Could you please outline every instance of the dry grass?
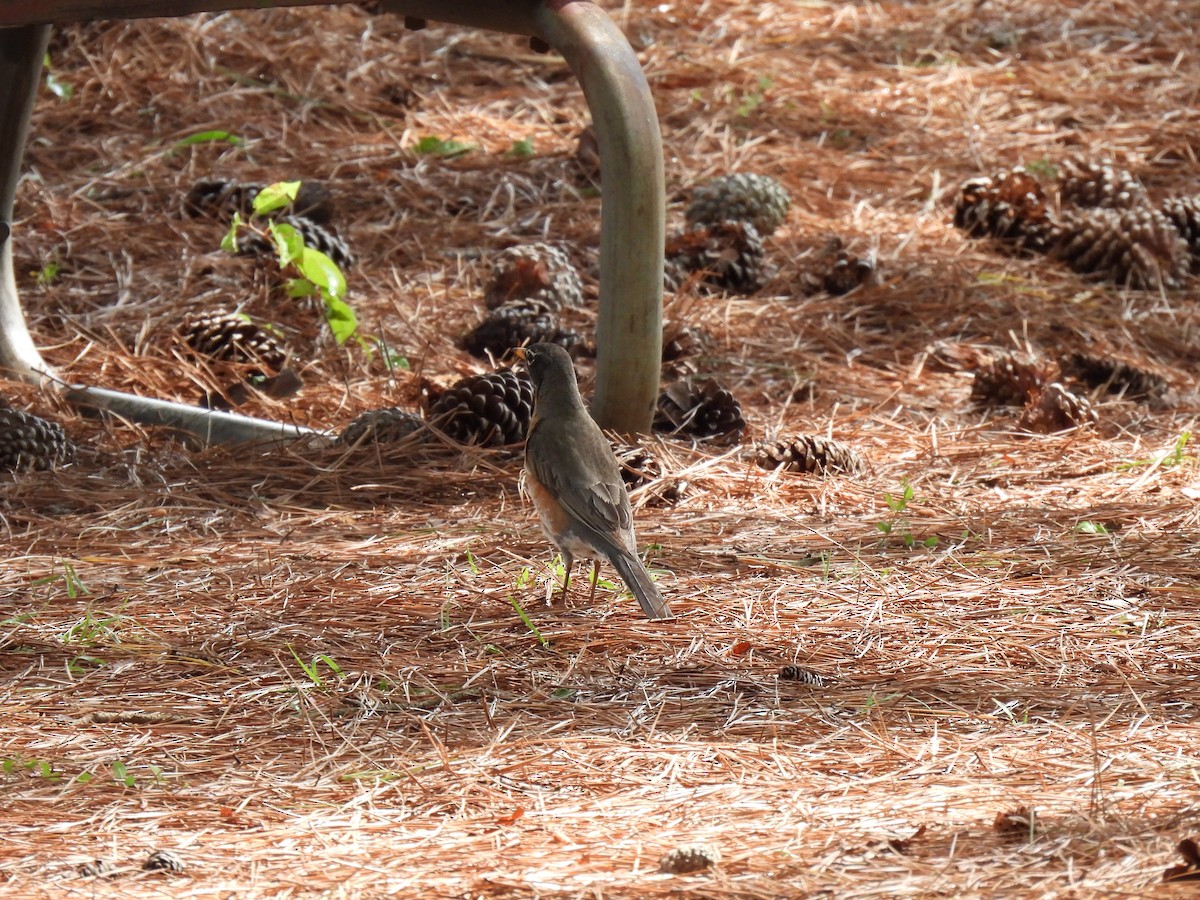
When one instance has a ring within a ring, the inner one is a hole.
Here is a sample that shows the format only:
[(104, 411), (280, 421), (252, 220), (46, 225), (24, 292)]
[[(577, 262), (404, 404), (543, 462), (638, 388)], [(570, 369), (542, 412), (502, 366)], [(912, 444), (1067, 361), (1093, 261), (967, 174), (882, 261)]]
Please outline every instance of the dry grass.
[[(962, 179), (998, 167), (1085, 154), (1118, 157), (1155, 191), (1198, 190), (1196, 9), (1174, 2), (718, 3), (612, 8), (644, 60), (665, 129), (673, 227), (696, 180), (735, 169), (775, 175), (793, 192), (792, 216), (768, 244), (780, 275), (755, 298), (669, 296), (667, 317), (701, 324), (712, 337), (697, 365), (741, 397), (754, 437), (825, 432), (862, 452), (871, 474), (823, 480), (761, 472), (743, 450), (663, 446), (669, 478), (689, 483), (675, 506), (642, 497), (639, 525), (679, 619), (652, 625), (614, 591), (548, 608), (549, 554), (518, 491), (514, 453), (454, 450), (195, 452), (167, 435), (77, 417), (28, 388), (11, 390), (18, 404), (58, 416), (86, 449), (71, 469), (7, 477), (0, 503), (0, 707), (0, 891), (9, 896), (651, 897), (686, 892), (705, 897), (1158, 896), (1177, 841), (1197, 833), (1198, 526), (1196, 457), (1170, 454), (1181, 434), (1196, 431), (1197, 287), (1166, 295), (1120, 292), (1041, 260), (1012, 259), (953, 230), (947, 206)], [(419, 374), (444, 380), (479, 367), (455, 343), (478, 316), (491, 251), (544, 236), (570, 241), (585, 269), (597, 245), (598, 201), (570, 160), (587, 112), (562, 63), (513, 39), (436, 26), (417, 34), (349, 7), (93, 25), (68, 31), (51, 51), (55, 74), (75, 87), (70, 101), (41, 96), (18, 202), (18, 263), (37, 338), (68, 378), (191, 401), (222, 382), (169, 340), (187, 312), (237, 306), (275, 323), (304, 356), (305, 390), (248, 411), (334, 429), (367, 407), (415, 403)], [(265, 271), (217, 252), (221, 224), (180, 217), (179, 201), (197, 178), (325, 178), (340, 199), (339, 226), (360, 258), (350, 290), (365, 329), (411, 361), (412, 373), (330, 343), (311, 314), (280, 301)], [(1017, 412), (972, 407), (969, 374), (980, 359), (1015, 346), (1044, 353), (1111, 352), (1165, 374), (1174, 392), (1159, 408), (1099, 396), (1099, 426), (1049, 437), (1017, 433)], [(882, 282), (838, 299), (795, 290), (827, 232), (877, 254)], [(694, 842), (719, 848), (720, 867), (701, 875), (657, 875), (661, 853)], [(458, 160), (418, 157), (410, 148), (428, 134), (478, 145)], [(183, 875), (139, 870), (157, 847), (182, 856)], [(237, 132), (245, 146), (176, 143), (211, 128)], [(79, 864), (102, 857), (118, 867), (112, 878), (81, 877)], [(785, 664), (818, 672), (822, 686), (777, 678)], [(906, 480), (914, 494), (904, 510), (887, 506)], [(524, 626), (510, 600), (527, 610), (544, 643)], [(34, 276), (53, 261), (62, 271), (47, 285)], [(529, 138), (534, 157), (504, 155)]]

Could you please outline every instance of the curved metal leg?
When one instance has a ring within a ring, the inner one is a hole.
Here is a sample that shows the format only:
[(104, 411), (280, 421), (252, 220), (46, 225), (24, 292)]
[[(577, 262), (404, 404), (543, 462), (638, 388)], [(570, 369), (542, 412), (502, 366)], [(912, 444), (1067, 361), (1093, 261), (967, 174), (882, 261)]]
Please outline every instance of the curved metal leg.
[[(382, 7), (406, 15), (536, 36), (561, 53), (581, 83), (597, 131), (603, 172), (600, 311), (597, 332), (597, 384), (591, 412), (602, 426), (626, 433), (649, 431), (658, 386), (661, 357), (662, 287), (665, 203), (661, 137), (649, 88), (629, 43), (605, 13), (588, 0), (383, 0)], [(16, 293), (7, 227), (48, 29), (42, 25), (0, 29), (0, 370), (34, 380), (47, 369), (28, 333)], [(86, 405), (108, 409), (142, 424), (170, 424), (216, 442), (287, 439), (306, 432), (301, 428), (237, 416), (220, 416), (186, 405), (146, 399), (95, 388), (75, 388), (71, 395)], [(7, 21), (28, 21), (27, 15), (57, 21), (93, 14), (111, 16), (176, 15), (203, 9), (227, 9), (255, 5), (243, 0), (124, 0), (115, 4), (47, 0), (38, 4), (20, 4)], [(265, 0), (261, 5), (308, 5), (322, 0)]]
[(580, 82), (593, 117), (599, 143), (602, 177), (602, 214), (600, 304), (597, 332), (597, 378), (591, 413), (602, 427), (628, 433), (649, 432), (659, 388), (662, 345), (662, 305), (665, 231), (665, 191), (661, 135), (650, 90), (637, 59), (622, 33), (604, 12), (590, 2), (546, 2), (538, 7), (539, 36), (562, 54)]
[(49, 30), (49, 26), (27, 26), (0, 30), (0, 370), (7, 377), (37, 382), (48, 369), (30, 335), (21, 309), (13, 270), (12, 243), (13, 205), (30, 118), (41, 73)]

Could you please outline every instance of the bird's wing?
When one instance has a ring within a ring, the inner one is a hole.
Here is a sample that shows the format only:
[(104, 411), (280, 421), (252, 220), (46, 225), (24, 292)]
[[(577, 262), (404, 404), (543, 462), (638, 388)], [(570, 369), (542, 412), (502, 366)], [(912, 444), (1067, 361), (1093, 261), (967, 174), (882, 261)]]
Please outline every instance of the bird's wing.
[(589, 420), (590, 429), (576, 425), (563, 428), (558, 423), (541, 420), (528, 435), (527, 463), (533, 476), (553, 494), (576, 521), (605, 543), (628, 544), (625, 535), (632, 529), (632, 513), (627, 494), (609, 444), (597, 427)]

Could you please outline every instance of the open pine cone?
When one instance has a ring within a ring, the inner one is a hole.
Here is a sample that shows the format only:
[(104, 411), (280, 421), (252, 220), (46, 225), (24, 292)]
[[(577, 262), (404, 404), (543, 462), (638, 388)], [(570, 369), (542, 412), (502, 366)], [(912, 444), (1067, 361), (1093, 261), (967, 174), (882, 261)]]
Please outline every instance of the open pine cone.
[(533, 388), (527, 373), (522, 370), (502, 369), (493, 372), (462, 378), (447, 389), (426, 398), (426, 413), (430, 423), (460, 443), (496, 446), (518, 443), (525, 440), (532, 412)]
[[(344, 270), (354, 267), (355, 258), (347, 243), (334, 231), (328, 226), (318, 224), (310, 219), (295, 215), (279, 215), (274, 221), (294, 228), (306, 247), (322, 252), (332, 260), (338, 267)], [(276, 249), (274, 243), (266, 236), (255, 231), (239, 230), (236, 240), (236, 250), (239, 255), (264, 256), (274, 256)]]
[(1090, 402), (1084, 397), (1073, 393), (1057, 382), (1052, 382), (1037, 392), (1030, 400), (1018, 423), (1019, 427), (1026, 431), (1050, 434), (1096, 422), (1098, 417)]
[(755, 227), (748, 222), (726, 221), (720, 223), (701, 225), (668, 238), (665, 250), (665, 281), (669, 290), (679, 290), (694, 274), (701, 285), (740, 294), (750, 294), (760, 289), (771, 277), (771, 269), (766, 260), (763, 243)]
[(581, 305), (583, 293), (580, 278), (566, 253), (559, 247), (545, 242), (511, 247), (500, 252), (494, 261), (491, 279), (485, 291), (485, 304), (490, 310), (512, 301), (529, 299), (539, 301), (552, 311)]
[(760, 467), (770, 470), (781, 468), (786, 470), (810, 474), (840, 473), (845, 474), (860, 474), (867, 470), (865, 461), (853, 448), (834, 440), (816, 435), (799, 435), (794, 438), (755, 445), (755, 461)]
[(184, 320), (179, 333), (184, 344), (194, 352), (213, 360), (261, 366), (266, 372), (279, 373), (287, 364), (289, 352), (272, 332), (238, 314), (230, 312), (214, 312), (190, 316)]
[(1059, 179), (1059, 195), (1062, 204), (1086, 208), (1130, 209), (1150, 206), (1150, 201), (1144, 187), (1130, 172), (1116, 168), (1112, 160), (1103, 160), (1097, 163), (1072, 158), (1065, 160)]
[(955, 209), (954, 224), (972, 237), (991, 237), (1009, 242), (1018, 249), (1039, 252), (1046, 250), (1053, 235), (1053, 225), (1046, 196), (1037, 180), (1022, 169), (1013, 169), (969, 180), (962, 185)]
[(985, 365), (975, 371), (970, 399), (983, 406), (1024, 406), (1032, 395), (1039, 391), (1053, 379), (1054, 365), (1030, 357), (1009, 353), (1000, 353)]
[(713, 225), (728, 221), (749, 222), (760, 236), (765, 237), (776, 231), (786, 218), (790, 205), (790, 195), (780, 182), (768, 176), (749, 173), (738, 173), (715, 178), (696, 187), (691, 203), (686, 212), (688, 226)]
[(1081, 382), (1090, 389), (1101, 389), (1110, 394), (1123, 394), (1126, 399), (1155, 401), (1162, 400), (1169, 390), (1169, 384), (1163, 376), (1123, 360), (1084, 353), (1074, 353), (1060, 358), (1059, 364), (1063, 375)]
[(528, 298), (509, 301), (495, 308), (462, 339), (462, 347), (473, 355), (482, 358), (491, 357), (500, 359), (513, 348), (541, 342), (556, 343), (571, 351), (583, 342), (574, 330), (560, 328), (556, 312), (542, 300)]
[(663, 391), (658, 400), (654, 424), (655, 430), (692, 435), (701, 438), (715, 438), (731, 443), (739, 440), (746, 426), (740, 404), (728, 390), (712, 379), (696, 383), (690, 377), (672, 383)]
[(352, 420), (337, 437), (336, 446), (354, 446), (360, 444), (379, 444), (398, 443), (426, 428), (426, 423), (416, 414), (398, 407), (389, 407), (380, 409), (365, 411)]
[(51, 469), (70, 462), (74, 459), (76, 447), (58, 423), (21, 411), (0, 405), (0, 470), (9, 471), (34, 469), (38, 470)]
[(1200, 256), (1200, 195), (1166, 198), (1161, 207), (1161, 211), (1169, 219), (1186, 242), (1193, 259), (1193, 269), (1199, 269), (1198, 260)]
[(1119, 285), (1139, 289), (1177, 288), (1189, 273), (1191, 265), (1187, 242), (1168, 216), (1153, 208), (1137, 206), (1126, 209), (1098, 208), (1065, 210), (1053, 244), (1053, 255), (1080, 273), (1101, 275)]
[(662, 468), (660, 463), (650, 450), (641, 445), (622, 442), (613, 442), (613, 451), (618, 461), (622, 478), (628, 489), (633, 490), (662, 476)]

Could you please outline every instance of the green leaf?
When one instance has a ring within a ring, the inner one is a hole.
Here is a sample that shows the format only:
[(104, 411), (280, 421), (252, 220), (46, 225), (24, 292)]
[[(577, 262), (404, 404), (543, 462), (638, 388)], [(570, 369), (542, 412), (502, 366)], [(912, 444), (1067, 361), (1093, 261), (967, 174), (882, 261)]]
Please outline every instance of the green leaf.
[(264, 215), (287, 206), (296, 200), (301, 184), (300, 180), (290, 182), (278, 182), (266, 186), (256, 195), (253, 201), (254, 214)]
[(433, 155), (449, 158), (463, 155), (475, 149), (474, 145), (468, 144), (451, 139), (445, 139), (435, 136), (426, 136), (418, 140), (415, 149), (417, 153)]
[(285, 284), (285, 291), (287, 295), (292, 298), (300, 298), (312, 296), (320, 292), (315, 285), (306, 279), (300, 278), (293, 278), (287, 280)]
[(326, 321), (327, 321), (338, 345), (344, 344), (357, 330), (357, 319), (353, 310), (345, 301), (329, 295), (324, 295)]
[(234, 146), (241, 146), (245, 143), (244, 139), (233, 133), (222, 130), (210, 130), (191, 135), (176, 142), (175, 148), (182, 148), (188, 146), (206, 143), (217, 143), (224, 142)]
[[(337, 264), (326, 254), (318, 250), (304, 246), (300, 239), (300, 252), (295, 258), (296, 265), (301, 275), (312, 282), (330, 297), (339, 300), (344, 298), (347, 288), (345, 278)], [(289, 226), (278, 226), (284, 228)]]
[(51, 62), (50, 54), (47, 52), (44, 56), (43, 61), (46, 71), (45, 82), (47, 87), (55, 96), (64, 101), (70, 99), (73, 95), (74, 90), (73, 85), (68, 82), (62, 80), (58, 77), (50, 70)]
[[(306, 249), (302, 237), (292, 225), (271, 222), (268, 226), (268, 230), (275, 244), (280, 266), (282, 268), (300, 261)], [(307, 275), (301, 268), (301, 273)], [(316, 279), (310, 279), (316, 283)], [(299, 263), (296, 268), (300, 268)]]
[(549, 647), (549, 641), (540, 632), (531, 620), (516, 598), (515, 596), (509, 596), (510, 603), (522, 621), (543, 647)]
[(534, 152), (533, 140), (530, 137), (525, 139), (513, 141), (511, 148), (508, 152), (510, 156), (525, 158), (533, 156)]
[(237, 232), (243, 223), (239, 212), (235, 212), (230, 226), (221, 242), (220, 247), (223, 251), (232, 254), (237, 254)]
[(92, 773), (88, 772), (81, 772), (75, 777), (74, 782), (85, 785), (90, 783), (93, 777)]
[(1081, 534), (1102, 535), (1110, 533), (1104, 523), (1085, 520), (1080, 522), (1075, 526), (1074, 531)]

